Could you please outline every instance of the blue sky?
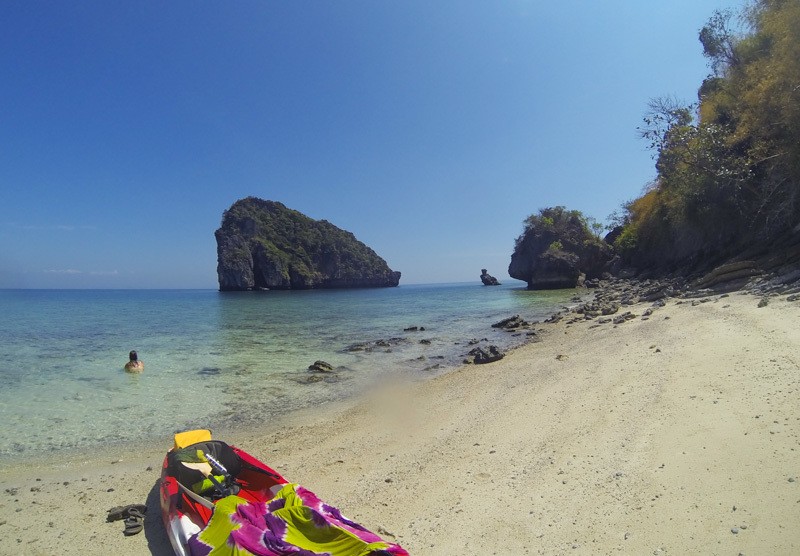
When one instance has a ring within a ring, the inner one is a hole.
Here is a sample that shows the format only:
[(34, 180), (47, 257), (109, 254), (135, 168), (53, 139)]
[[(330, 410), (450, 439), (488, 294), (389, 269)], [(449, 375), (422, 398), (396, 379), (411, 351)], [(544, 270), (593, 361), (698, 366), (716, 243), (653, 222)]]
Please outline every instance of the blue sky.
[(708, 69), (696, 33), (715, 10), (744, 4), (734, 0), (478, 1), (365, 1), (99, 2), (6, 1), (0, 9), (0, 288), (217, 288), (215, 232), (224, 210), (236, 200), (250, 195), (273, 200), (352, 232), (403, 274), (400, 284), (477, 281), (482, 267), (503, 281), (524, 218), (544, 207), (562, 204), (603, 221), (625, 201), (638, 196), (655, 174), (652, 158), (636, 132), (651, 97), (672, 96), (691, 103)]

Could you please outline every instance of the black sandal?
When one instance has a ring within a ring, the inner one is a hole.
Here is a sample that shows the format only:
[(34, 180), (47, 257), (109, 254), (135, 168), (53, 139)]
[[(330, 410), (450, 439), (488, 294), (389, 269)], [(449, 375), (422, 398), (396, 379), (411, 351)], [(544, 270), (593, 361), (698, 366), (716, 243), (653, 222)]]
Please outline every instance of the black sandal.
[(123, 532), (124, 536), (131, 536), (137, 534), (142, 531), (144, 526), (143, 517), (134, 516), (130, 516), (125, 519), (125, 528)]
[(146, 505), (140, 504), (132, 504), (125, 506), (119, 506), (108, 509), (107, 522), (111, 522), (121, 520), (127, 518), (134, 512), (139, 516), (143, 518), (147, 510)]

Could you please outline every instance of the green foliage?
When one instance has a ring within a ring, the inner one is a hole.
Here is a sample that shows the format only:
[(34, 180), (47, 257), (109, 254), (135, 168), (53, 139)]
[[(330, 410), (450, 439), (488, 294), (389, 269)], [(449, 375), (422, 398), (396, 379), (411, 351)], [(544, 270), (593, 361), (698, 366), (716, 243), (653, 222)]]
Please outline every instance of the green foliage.
[(638, 237), (637, 228), (630, 226), (624, 229), (614, 242), (614, 246), (624, 259), (630, 259), (636, 251), (638, 247)]
[[(737, 19), (732, 12), (715, 12), (698, 36), (713, 73), (699, 86), (699, 104), (685, 105), (668, 98), (651, 101), (640, 133), (653, 150), (658, 174), (654, 189), (629, 205), (621, 221), (626, 231), (615, 241), (631, 259), (644, 264), (687, 262), (709, 252), (733, 251), (755, 240), (768, 241), (784, 233), (800, 220), (800, 64), (800, 2), (793, 0), (756, 0)], [(733, 23), (738, 20), (745, 24), (745, 32), (737, 32)]]
[(581, 234), (589, 232), (589, 222), (585, 216), (578, 210), (568, 210), (562, 206), (557, 206), (539, 210), (538, 214), (529, 216), (524, 223), (525, 228), (522, 235), (517, 240), (518, 244), (527, 234), (551, 234), (560, 238), (565, 238), (570, 241), (576, 241), (575, 234), (575, 230), (580, 230)]
[(517, 239), (508, 273), (513, 277), (531, 282), (533, 276), (542, 271), (546, 274), (552, 271), (567, 276), (574, 274), (576, 281), (580, 271), (591, 277), (598, 277), (603, 273), (610, 256), (611, 247), (593, 233), (595, 221), (584, 216), (580, 211), (567, 209), (562, 206), (540, 209), (538, 214), (531, 215), (524, 221), (524, 231)]
[(586, 222), (588, 227), (594, 235), (595, 237), (600, 238), (602, 234), (605, 229), (605, 227), (602, 223), (598, 221), (593, 217), (586, 217)]
[(735, 35), (731, 28), (731, 21), (734, 13), (730, 10), (717, 10), (699, 33), (699, 39), (703, 47), (703, 53), (710, 61), (711, 68), (715, 73), (729, 67), (736, 66), (740, 63)]

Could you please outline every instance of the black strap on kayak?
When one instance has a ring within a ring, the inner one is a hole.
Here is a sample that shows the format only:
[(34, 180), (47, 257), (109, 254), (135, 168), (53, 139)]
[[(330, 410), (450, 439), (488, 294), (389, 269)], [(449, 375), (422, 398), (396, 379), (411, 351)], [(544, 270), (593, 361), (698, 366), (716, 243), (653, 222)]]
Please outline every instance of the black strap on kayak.
[(242, 461), (242, 467), (245, 467), (251, 471), (255, 471), (273, 478), (279, 480), (283, 478), (277, 474), (256, 466), (246, 461)]

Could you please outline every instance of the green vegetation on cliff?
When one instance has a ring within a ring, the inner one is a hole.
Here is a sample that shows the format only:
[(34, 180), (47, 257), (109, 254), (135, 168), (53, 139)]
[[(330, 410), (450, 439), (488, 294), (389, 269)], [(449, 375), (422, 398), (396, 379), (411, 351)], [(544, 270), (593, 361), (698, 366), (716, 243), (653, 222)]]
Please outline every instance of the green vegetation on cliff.
[(247, 290), (257, 288), (290, 289), (397, 286), (399, 282), (400, 273), (391, 270), (383, 259), (351, 233), (341, 229), (324, 220), (314, 220), (277, 202), (250, 197), (235, 202), (223, 215), (222, 225), (216, 232), (218, 251), (218, 275), (221, 290)]
[(699, 88), (697, 104), (686, 106), (667, 98), (652, 101), (641, 133), (655, 151), (657, 178), (644, 195), (626, 204), (619, 222), (623, 227), (614, 244), (623, 257), (635, 266), (665, 268), (709, 262), (728, 257), (754, 245), (766, 245), (785, 236), (800, 223), (800, 3), (796, 0), (755, 0), (737, 17), (731, 12), (716, 12), (698, 35), (712, 72)]
[(562, 206), (540, 209), (538, 214), (531, 215), (525, 220), (523, 233), (517, 238), (508, 271), (511, 277), (528, 282), (528, 289), (575, 288), (582, 273), (590, 278), (597, 277), (603, 272), (610, 257), (611, 248), (591, 231), (595, 226), (593, 219), (585, 217), (580, 211), (567, 209)]

